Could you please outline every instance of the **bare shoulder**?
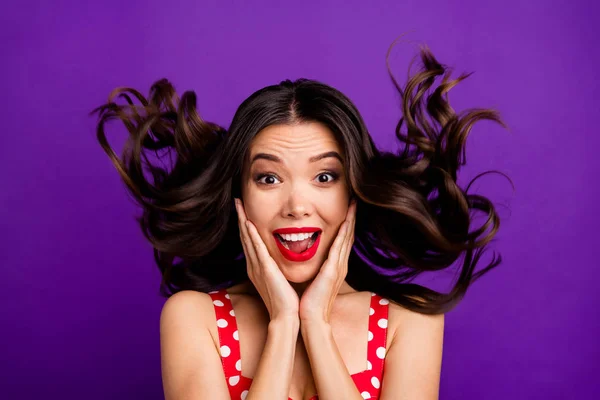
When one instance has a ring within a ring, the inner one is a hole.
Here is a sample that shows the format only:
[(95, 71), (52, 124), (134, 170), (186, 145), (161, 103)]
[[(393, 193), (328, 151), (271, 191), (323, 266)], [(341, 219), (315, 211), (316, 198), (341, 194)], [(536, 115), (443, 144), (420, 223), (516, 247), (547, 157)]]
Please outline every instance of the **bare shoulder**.
[(394, 315), (395, 317), (403, 319), (409, 319), (419, 321), (423, 321), (423, 323), (436, 324), (443, 324), (444, 320), (444, 314), (429, 315), (413, 311), (401, 305), (390, 300), (389, 307), (389, 313)]
[(161, 314), (161, 326), (166, 325), (170, 326), (177, 325), (181, 328), (185, 328), (180, 324), (184, 324), (190, 327), (200, 328), (202, 327), (206, 328), (208, 319), (212, 308), (212, 299), (208, 294), (189, 290), (185, 290), (176, 293), (169, 297), (162, 307)]
[(389, 311), (388, 319), (393, 326), (393, 336), (392, 341), (399, 336), (403, 337), (424, 335), (429, 336), (439, 336), (443, 334), (445, 319), (445, 314), (429, 315), (410, 310), (390, 300), (389, 307)]
[(161, 310), (160, 323), (161, 365), (165, 396), (167, 400), (179, 398), (221, 398), (227, 394), (227, 388), (224, 376), (220, 368), (220, 357), (217, 345), (209, 330), (209, 320), (214, 314), (211, 297), (205, 293), (185, 290), (177, 293), (168, 298)]
[(402, 399), (437, 399), (438, 397), (443, 347), (444, 324), (445, 314), (429, 315), (416, 312), (390, 301), (389, 314), (389, 320), (394, 324), (394, 330), (389, 349), (385, 356), (386, 373), (384, 377), (382, 394), (381, 399), (399, 399), (398, 393), (402, 393)]
[(203, 305), (210, 305), (212, 301), (210, 296), (208, 294), (191, 290), (183, 290), (172, 295), (168, 298), (163, 307), (163, 312), (166, 308), (177, 309), (183, 308), (205, 304)]
[[(206, 332), (212, 340), (215, 350), (219, 347), (215, 337), (212, 333), (212, 325), (214, 325), (215, 315), (211, 296), (206, 293), (189, 290), (184, 290), (174, 294), (166, 300), (162, 308), (160, 318), (160, 329), (161, 337), (166, 336), (171, 338), (177, 335), (178, 337), (186, 332), (197, 335)], [(185, 337), (181, 337), (180, 340), (185, 340)]]

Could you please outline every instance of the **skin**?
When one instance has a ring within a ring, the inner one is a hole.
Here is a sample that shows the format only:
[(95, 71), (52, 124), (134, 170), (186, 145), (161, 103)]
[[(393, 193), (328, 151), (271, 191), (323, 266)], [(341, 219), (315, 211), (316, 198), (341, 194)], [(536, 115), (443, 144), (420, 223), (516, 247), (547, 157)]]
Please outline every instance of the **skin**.
[[(350, 298), (356, 291), (345, 282), (348, 266), (348, 259), (354, 238), (356, 203), (350, 201), (343, 163), (343, 153), (333, 134), (323, 125), (316, 123), (271, 126), (260, 132), (252, 142), (242, 178), (242, 195), (245, 204), (236, 199), (236, 207), (240, 224), (240, 234), (246, 257), (249, 276), (254, 288), (260, 295), (268, 311), (270, 324), (292, 327), (295, 332), (300, 328), (294, 359), (296, 367), (284, 361), (277, 371), (284, 376), (291, 372), (293, 376), (291, 382), (281, 377), (278, 389), (272, 388), (272, 380), (263, 381), (263, 377), (274, 375), (270, 363), (265, 361), (258, 366), (257, 374), (261, 380), (252, 382), (259, 393), (264, 385), (270, 385), (269, 390), (281, 390), (277, 395), (285, 396), (291, 383), (291, 392), (303, 388), (303, 395), (319, 391), (324, 399), (341, 394), (344, 398), (362, 398), (348, 373), (344, 357), (340, 352), (335, 340), (341, 340), (331, 327), (340, 325), (340, 311), (341, 304), (364, 302), (369, 299)], [(292, 226), (317, 227), (321, 229), (321, 242), (314, 257), (304, 262), (289, 261), (280, 252), (272, 233), (275, 229)], [(333, 151), (339, 156), (310, 161), (311, 157)], [(314, 374), (330, 377), (317, 385), (313, 379)], [(280, 160), (256, 158), (256, 154), (267, 154)], [(306, 340), (314, 344), (308, 349), (305, 344)], [(348, 302), (339, 301), (343, 297), (349, 297)], [(360, 364), (364, 364), (365, 358), (363, 354)]]
[[(343, 157), (343, 151), (332, 132), (320, 123), (303, 123), (298, 125), (275, 125), (267, 127), (256, 136), (250, 146), (248, 161), (244, 168), (242, 191), (243, 209), (248, 220), (252, 222), (271, 256), (289, 283), (300, 297), (317, 275), (328, 256), (329, 251), (348, 212), (350, 199), (342, 162), (335, 158), (326, 158), (313, 163), (308, 162), (310, 157), (330, 151), (335, 151)], [(289, 261), (280, 253), (272, 233), (277, 228), (306, 226), (322, 228), (320, 244), (315, 256), (309, 260), (301, 263)], [(281, 159), (281, 163), (260, 159), (248, 165), (256, 153), (266, 153), (274, 155)], [(339, 295), (355, 292), (344, 280), (339, 289)], [(328, 171), (335, 172), (338, 177), (329, 174)], [(259, 174), (268, 175), (258, 179)]]
[[(280, 164), (264, 160), (245, 166), (242, 189), (243, 202), (236, 201), (242, 244), (246, 257), (250, 281), (228, 288), (239, 330), (243, 376), (254, 379), (247, 399), (278, 398), (308, 399), (317, 392), (321, 400), (340, 399), (363, 400), (350, 376), (366, 369), (369, 292), (356, 292), (345, 282), (348, 266), (348, 257), (354, 238), (355, 207), (350, 203), (342, 164), (334, 158), (309, 163), (308, 158), (334, 149), (344, 156), (332, 133), (319, 123), (291, 126), (272, 126), (259, 133), (251, 145), (250, 158), (261, 152), (275, 155), (283, 160)], [(191, 398), (193, 393), (201, 393), (208, 398), (226, 398), (227, 389), (219, 358), (219, 339), (212, 301), (207, 294), (183, 290), (168, 299), (161, 315), (161, 355), (166, 399)], [(438, 399), (444, 319), (440, 316), (420, 315), (390, 302), (386, 343), (386, 368), (380, 400)], [(314, 226), (323, 230), (320, 247), (312, 260), (300, 263), (290, 262), (281, 255), (272, 235), (272, 230), (289, 226)], [(271, 185), (261, 185), (253, 177), (261, 172), (276, 175), (259, 179)], [(329, 182), (327, 171), (335, 171), (340, 179)], [(214, 344), (215, 350), (209, 358), (205, 350), (208, 343)], [(198, 333), (208, 331), (208, 337)]]

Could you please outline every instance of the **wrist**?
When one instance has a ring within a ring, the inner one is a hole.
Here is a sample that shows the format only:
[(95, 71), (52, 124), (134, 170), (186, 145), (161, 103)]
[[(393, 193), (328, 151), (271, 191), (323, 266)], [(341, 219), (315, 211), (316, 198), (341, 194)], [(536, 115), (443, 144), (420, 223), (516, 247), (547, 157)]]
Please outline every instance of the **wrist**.
[(298, 331), (300, 327), (300, 322), (298, 316), (293, 316), (283, 316), (277, 317), (269, 321), (268, 327), (269, 331), (274, 330), (287, 330), (294, 331)]
[(301, 325), (303, 324), (310, 325), (329, 324), (328, 320), (325, 316), (325, 311), (319, 310), (309, 313), (306, 312), (299, 314), (299, 318)]
[(304, 318), (300, 320), (300, 328), (303, 335), (309, 331), (326, 331), (331, 329), (330, 323), (321, 318)]

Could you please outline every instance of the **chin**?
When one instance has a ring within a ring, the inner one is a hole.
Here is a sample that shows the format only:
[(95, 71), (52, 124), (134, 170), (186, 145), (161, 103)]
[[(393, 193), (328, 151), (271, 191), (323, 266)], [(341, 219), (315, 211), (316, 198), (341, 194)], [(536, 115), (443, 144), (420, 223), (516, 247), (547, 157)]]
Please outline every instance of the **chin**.
[(320, 267), (324, 261), (319, 261), (316, 257), (306, 262), (300, 263), (290, 262), (287, 260), (276, 261), (279, 265), (280, 270), (288, 281), (292, 283), (303, 283), (308, 282), (314, 279), (320, 270)]
[(284, 273), (285, 278), (289, 281), (287, 282), (299, 284), (308, 282), (313, 280), (316, 276), (318, 272), (319, 271), (312, 271), (312, 273), (302, 272)]

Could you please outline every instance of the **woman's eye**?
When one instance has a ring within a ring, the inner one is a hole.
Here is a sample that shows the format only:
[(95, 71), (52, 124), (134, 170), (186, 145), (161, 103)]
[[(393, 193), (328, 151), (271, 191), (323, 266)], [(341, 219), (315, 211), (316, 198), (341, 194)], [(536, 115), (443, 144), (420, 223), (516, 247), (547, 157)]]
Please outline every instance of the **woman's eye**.
[[(337, 174), (333, 173), (322, 173), (318, 175), (318, 181), (321, 183), (328, 183), (333, 181), (337, 179)], [(328, 175), (331, 177), (328, 181), (322, 181), (320, 178), (320, 177)]]
[[(271, 185), (275, 184), (278, 179), (275, 175), (271, 174), (259, 174), (255, 179), (256, 182), (263, 185)], [(322, 173), (317, 176), (317, 181), (320, 183), (330, 183), (338, 179), (338, 175), (333, 172), (325, 172), (327, 173)], [(325, 176), (328, 175), (331, 177), (329, 179), (323, 180), (321, 177)]]
[[(259, 184), (263, 184), (270, 185), (275, 183), (273, 182), (271, 182), (275, 179), (277, 179), (274, 175), (270, 174), (260, 174), (256, 179), (256, 180)], [(263, 178), (267, 178), (268, 182), (262, 182)]]

